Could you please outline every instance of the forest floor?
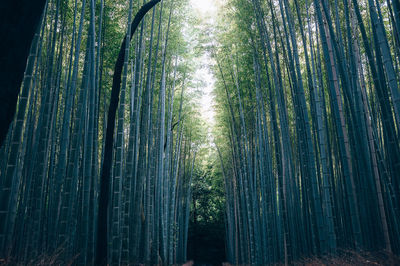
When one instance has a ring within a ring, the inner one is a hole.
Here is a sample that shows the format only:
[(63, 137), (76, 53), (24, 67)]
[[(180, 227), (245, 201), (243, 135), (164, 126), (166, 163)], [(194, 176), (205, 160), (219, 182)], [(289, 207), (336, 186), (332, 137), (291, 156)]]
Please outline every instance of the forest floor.
[(297, 262), (293, 264), (296, 265), (344, 265), (342, 266), (351, 265), (389, 265), (391, 266), (400, 265), (400, 257), (384, 252), (366, 252), (344, 251), (340, 251), (337, 256), (330, 256), (318, 258), (304, 259)]
[[(365, 265), (400, 266), (400, 257), (383, 252), (366, 252), (344, 251), (339, 251), (338, 255), (314, 258), (304, 258), (295, 262), (289, 263), (289, 265), (300, 266), (340, 266)], [(28, 263), (16, 263), (12, 260), (8, 260), (0, 259), (0, 266), (7, 265), (24, 265), (39, 266), (44, 265), (60, 265), (60, 261), (54, 256), (44, 256), (35, 260), (33, 260)], [(214, 263), (201, 263), (194, 261), (189, 261), (181, 266), (214, 266)], [(68, 262), (63, 265), (73, 265), (76, 258), (74, 258), (69, 262)], [(234, 266), (231, 264), (226, 262), (221, 264), (224, 266)], [(282, 266), (286, 264), (270, 264), (276, 266)], [(143, 264), (131, 264), (135, 265), (146, 266)], [(247, 264), (241, 264), (244, 266)], [(182, 265), (174, 265), (178, 266)]]
[[(395, 255), (382, 252), (366, 252), (344, 251), (340, 251), (338, 255), (334, 256), (330, 256), (315, 258), (304, 258), (299, 260), (295, 262), (289, 263), (289, 265), (300, 266), (300, 265), (305, 266), (341, 266), (364, 265), (371, 265), (394, 266), (400, 266), (400, 257)], [(231, 264), (227, 263), (223, 263), (223, 266), (232, 266)], [(282, 266), (286, 264), (272, 264), (276, 266)], [(196, 262), (194, 265), (196, 266)]]

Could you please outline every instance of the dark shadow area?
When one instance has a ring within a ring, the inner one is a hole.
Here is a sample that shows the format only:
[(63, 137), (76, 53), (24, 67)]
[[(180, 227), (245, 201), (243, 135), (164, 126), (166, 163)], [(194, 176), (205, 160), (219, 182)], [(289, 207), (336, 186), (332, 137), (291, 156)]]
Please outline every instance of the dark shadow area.
[(188, 258), (196, 263), (193, 265), (221, 265), (226, 260), (225, 247), (225, 231), (223, 223), (203, 223), (201, 224), (193, 224), (189, 227), (188, 250)]

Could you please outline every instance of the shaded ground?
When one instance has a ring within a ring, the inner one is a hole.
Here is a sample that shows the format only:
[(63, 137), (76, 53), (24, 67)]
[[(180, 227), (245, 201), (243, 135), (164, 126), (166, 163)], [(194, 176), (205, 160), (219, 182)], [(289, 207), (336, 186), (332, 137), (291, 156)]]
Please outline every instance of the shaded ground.
[[(336, 256), (332, 256), (309, 258), (305, 258), (289, 263), (289, 265), (300, 266), (352, 266), (365, 265), (388, 266), (400, 266), (400, 257), (395, 255), (382, 252), (359, 252), (344, 250), (339, 250)], [(272, 264), (272, 265), (279, 266), (286, 265), (283, 263)], [(231, 264), (227, 263), (223, 266), (231, 266)]]
[[(299, 265), (310, 266), (342, 266), (365, 265), (400, 266), (400, 257), (381, 252), (365, 252), (343, 251), (339, 251), (337, 256), (317, 258), (305, 258), (289, 264), (290, 265), (301, 266)], [(189, 258), (196, 258), (199, 260), (193, 261), (189, 261), (182, 266), (212, 266), (216, 265), (231, 266), (231, 264), (222, 262), (225, 258), (225, 254), (223, 240), (223, 234), (219, 234), (220, 231), (213, 228), (215, 235), (204, 235), (195, 233), (201, 231), (192, 232), (191, 240), (197, 239), (196, 245), (189, 244), (188, 248), (189, 253)], [(5, 260), (0, 258), (0, 265), (14, 265), (19, 266), (26, 265), (30, 266), (65, 265), (73, 265), (76, 261), (76, 257), (66, 262), (61, 262), (58, 257), (58, 253), (49, 256), (47, 255), (43, 255), (26, 263), (18, 263), (11, 259)], [(282, 266), (285, 264), (273, 264), (277, 266)], [(213, 231), (209, 228), (206, 228), (205, 231)], [(143, 264), (131, 264), (134, 265), (139, 265), (144, 266)]]
[(383, 252), (366, 252), (344, 251), (339, 251), (337, 256), (333, 257), (312, 258), (300, 260), (292, 265), (307, 265), (311, 266), (316, 265), (336, 265), (340, 266), (361, 265), (381, 265), (396, 266), (400, 265), (400, 258), (397, 256)]

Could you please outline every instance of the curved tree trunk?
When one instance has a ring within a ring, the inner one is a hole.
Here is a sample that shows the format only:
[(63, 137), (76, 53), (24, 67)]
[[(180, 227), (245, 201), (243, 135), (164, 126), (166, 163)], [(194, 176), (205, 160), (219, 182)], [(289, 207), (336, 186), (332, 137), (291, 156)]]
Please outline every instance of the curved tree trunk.
[(131, 39), (137, 28), (140, 22), (147, 12), (161, 0), (153, 0), (142, 6), (136, 15), (131, 25), (131, 30), (130, 35), (126, 35), (120, 49), (119, 55), (114, 68), (114, 72), (111, 96), (109, 107), (107, 122), (107, 127), (105, 141), (104, 157), (101, 174), (100, 185), (99, 205), (97, 237), (96, 258), (96, 265), (105, 265), (107, 262), (107, 214), (109, 198), (110, 179), (110, 175), (112, 163), (113, 143), (113, 139), (115, 124), (115, 118), (119, 100), (119, 95), (121, 87), (121, 79), (125, 53), (125, 49), (127, 38)]

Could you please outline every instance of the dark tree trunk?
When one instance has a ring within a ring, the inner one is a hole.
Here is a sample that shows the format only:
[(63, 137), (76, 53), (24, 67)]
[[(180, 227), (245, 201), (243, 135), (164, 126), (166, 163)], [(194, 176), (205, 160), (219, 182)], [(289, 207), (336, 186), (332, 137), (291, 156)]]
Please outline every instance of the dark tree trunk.
[(31, 43), (45, 5), (46, 0), (38, 0), (34, 1), (30, 0), (8, 0), (0, 5), (0, 96), (0, 148), (6, 136), (9, 127), (14, 117), (19, 92), (22, 81)]
[(117, 107), (118, 107), (121, 84), (121, 78), (124, 61), (125, 51), (125, 44), (128, 37), (131, 39), (139, 24), (146, 13), (161, 0), (153, 0), (142, 6), (136, 15), (131, 25), (131, 30), (130, 35), (125, 37), (120, 49), (119, 55), (115, 65), (111, 95), (107, 120), (107, 126), (105, 140), (104, 158), (102, 167), (100, 185), (98, 221), (97, 238), (96, 257), (96, 261), (95, 265), (105, 265), (107, 262), (107, 234), (108, 236), (107, 227), (107, 218), (109, 198), (110, 180), (110, 176), (112, 163), (113, 143), (113, 138), (115, 126), (115, 119)]

